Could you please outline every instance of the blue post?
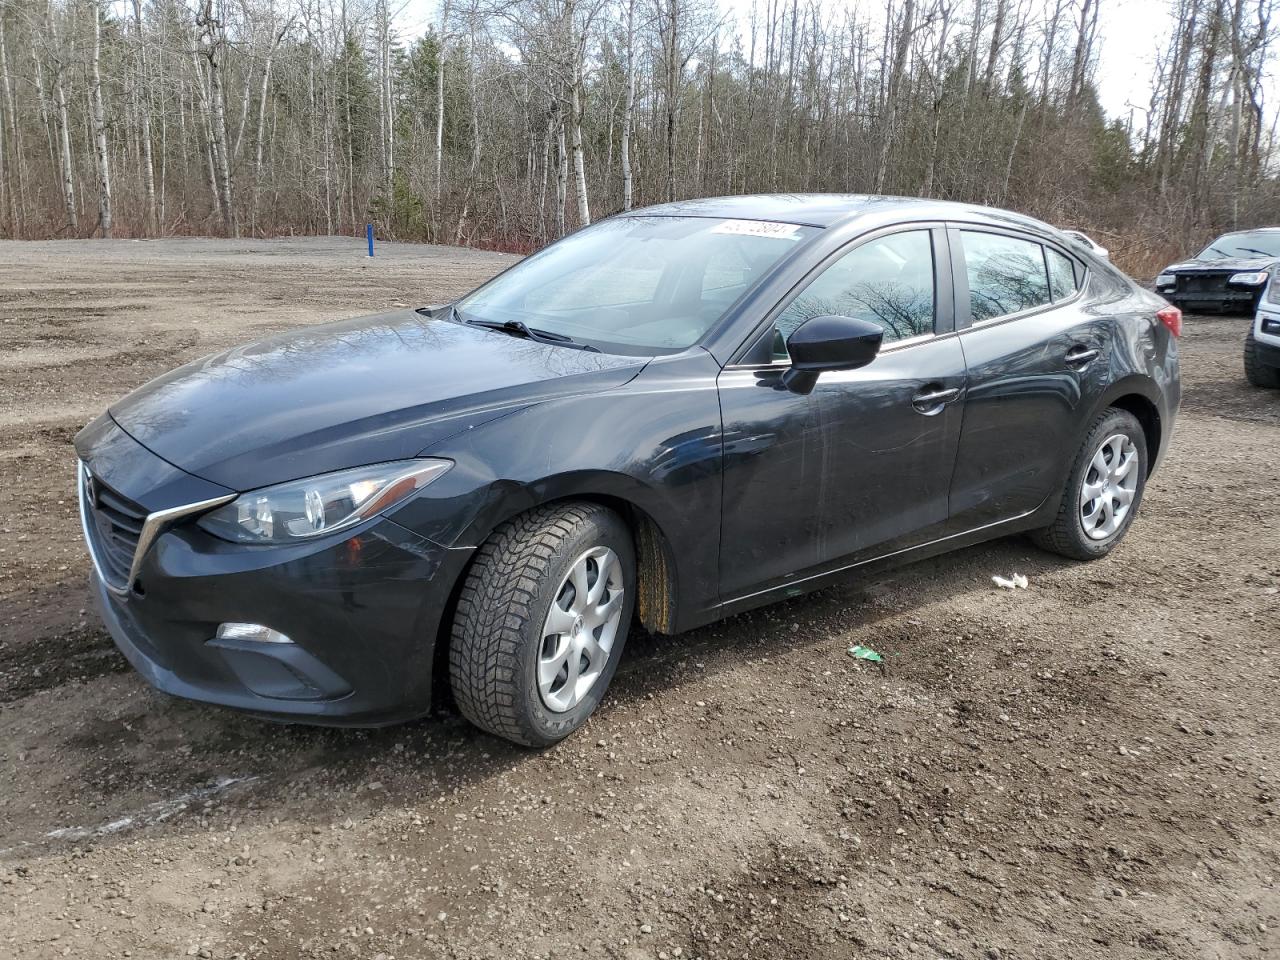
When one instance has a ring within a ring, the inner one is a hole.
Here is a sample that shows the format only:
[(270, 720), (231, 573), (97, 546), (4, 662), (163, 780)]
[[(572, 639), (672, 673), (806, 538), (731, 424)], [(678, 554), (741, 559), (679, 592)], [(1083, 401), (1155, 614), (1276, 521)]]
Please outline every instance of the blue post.
[(371, 222), (366, 224), (366, 233), (368, 248), (368, 258), (374, 258), (374, 227)]

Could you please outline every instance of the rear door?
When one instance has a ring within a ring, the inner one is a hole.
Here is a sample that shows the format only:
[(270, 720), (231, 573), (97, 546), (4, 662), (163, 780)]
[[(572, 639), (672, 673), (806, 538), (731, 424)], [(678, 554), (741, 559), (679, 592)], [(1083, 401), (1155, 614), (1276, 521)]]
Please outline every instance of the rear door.
[[(949, 258), (945, 228), (915, 224), (856, 240), (821, 263), (779, 306), (741, 358), (726, 367), (718, 379), (724, 427), (724, 486), (720, 584), (725, 601), (785, 587), (827, 569), (930, 539), (946, 525), (949, 483), (959, 434), (965, 382), (964, 358), (954, 332)], [(843, 314), (876, 322), (886, 330), (880, 354), (871, 364), (858, 370), (820, 374), (812, 394), (802, 395), (781, 388), (781, 375), (790, 365), (784, 340), (802, 321), (822, 314)]]
[(1028, 235), (981, 226), (953, 225), (949, 229), (956, 286), (957, 321), (968, 372), (968, 391), (950, 498), (951, 532), (977, 528), (1031, 513), (1062, 486), (1082, 424), (1080, 418), (1106, 386), (1111, 344), (1109, 318), (1091, 314), (1082, 288), (1088, 281), (1085, 265), (1066, 250)]

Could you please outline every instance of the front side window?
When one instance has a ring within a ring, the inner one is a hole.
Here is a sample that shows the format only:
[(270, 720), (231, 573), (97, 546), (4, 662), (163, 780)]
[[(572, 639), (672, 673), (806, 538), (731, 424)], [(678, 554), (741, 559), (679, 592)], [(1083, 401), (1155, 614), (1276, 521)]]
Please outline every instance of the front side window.
[(972, 231), (960, 231), (966, 265), (972, 320), (978, 322), (1020, 312), (1050, 303), (1051, 299), (1042, 245), (1034, 242), (1002, 235)]
[(456, 319), (495, 322), (519, 321), (537, 330), (569, 337), (608, 352), (648, 354), (679, 351), (699, 341), (737, 299), (818, 229), (787, 223), (695, 217), (634, 216), (610, 218), (579, 231), (537, 253), (457, 303)]
[(775, 357), (785, 357), (784, 341), (802, 323), (817, 316), (834, 315), (853, 317), (876, 323), (883, 328), (885, 343), (934, 332), (935, 300), (934, 258), (930, 230), (923, 229), (892, 234), (861, 244), (832, 263), (787, 306), (776, 321)]

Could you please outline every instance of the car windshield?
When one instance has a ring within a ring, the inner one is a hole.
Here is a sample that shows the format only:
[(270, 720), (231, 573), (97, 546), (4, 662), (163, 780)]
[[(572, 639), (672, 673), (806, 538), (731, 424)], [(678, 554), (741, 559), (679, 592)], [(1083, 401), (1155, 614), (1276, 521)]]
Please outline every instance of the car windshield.
[(693, 217), (635, 216), (610, 218), (579, 231), (521, 262), (457, 303), (456, 320), (489, 324), (523, 324), (537, 334), (559, 336), (615, 353), (663, 353), (681, 350), (698, 342), (729, 308), (778, 262), (818, 229), (813, 227), (773, 222)]
[(1197, 259), (1212, 260), (1233, 258), (1280, 257), (1280, 231), (1252, 231), (1224, 235), (1217, 239), (1198, 255)]

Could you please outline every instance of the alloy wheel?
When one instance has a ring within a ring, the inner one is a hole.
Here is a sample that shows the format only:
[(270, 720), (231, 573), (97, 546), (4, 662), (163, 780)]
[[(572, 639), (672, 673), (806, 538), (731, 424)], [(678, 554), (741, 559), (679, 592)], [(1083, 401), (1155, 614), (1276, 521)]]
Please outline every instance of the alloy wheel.
[(587, 551), (573, 563), (557, 591), (544, 623), (537, 663), (539, 693), (546, 707), (555, 712), (566, 712), (578, 705), (598, 679), (608, 661), (620, 624), (624, 593), (624, 577), (620, 561), (612, 549), (601, 546)]
[(1123, 434), (1114, 434), (1105, 439), (1095, 452), (1084, 475), (1079, 498), (1080, 519), (1086, 535), (1093, 540), (1104, 540), (1115, 534), (1123, 525), (1130, 512), (1137, 489), (1139, 454), (1136, 446), (1130, 438)]

